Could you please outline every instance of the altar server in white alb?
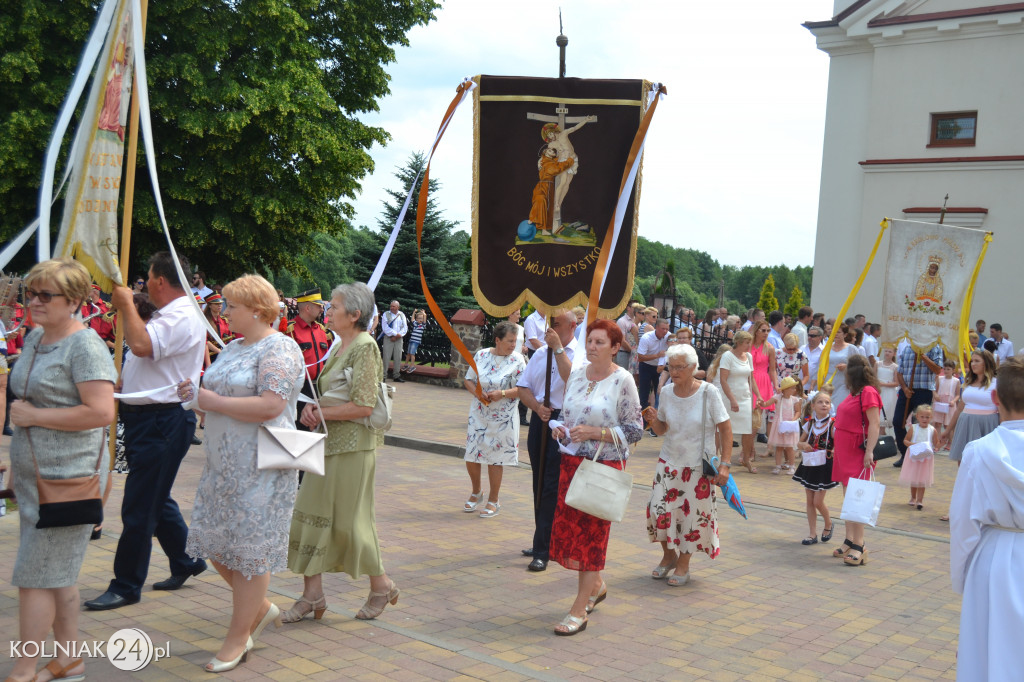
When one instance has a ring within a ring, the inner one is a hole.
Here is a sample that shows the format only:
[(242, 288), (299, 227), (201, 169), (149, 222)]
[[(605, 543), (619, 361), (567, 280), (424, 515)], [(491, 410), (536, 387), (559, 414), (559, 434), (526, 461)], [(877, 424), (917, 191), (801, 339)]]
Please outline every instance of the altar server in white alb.
[(1024, 461), (1024, 361), (1012, 357), (1000, 365), (998, 385), (994, 395), (1002, 422), (993, 432), (967, 445), (952, 496), (950, 512), (951, 576), (954, 590), (963, 594), (957, 666), (959, 680), (1020, 680), (1024, 674), (1024, 649), (1021, 638), (1024, 631)]

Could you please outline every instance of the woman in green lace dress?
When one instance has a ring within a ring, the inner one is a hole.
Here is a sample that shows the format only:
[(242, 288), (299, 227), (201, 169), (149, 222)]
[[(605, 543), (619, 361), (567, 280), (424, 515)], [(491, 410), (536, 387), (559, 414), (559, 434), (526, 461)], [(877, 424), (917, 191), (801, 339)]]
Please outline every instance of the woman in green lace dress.
[[(350, 403), (321, 408), (328, 432), (325, 447), (325, 476), (305, 475), (297, 497), (291, 525), (288, 561), (289, 569), (304, 576), (303, 596), (283, 617), (284, 622), (296, 622), (311, 612), (319, 620), (327, 609), (322, 582), (322, 573), (345, 572), (354, 578), (370, 575), (370, 595), (356, 618), (373, 619), (382, 613), (387, 604), (397, 602), (399, 590), (384, 571), (375, 522), (374, 496), (376, 448), (383, 444), (383, 435), (358, 421), (372, 413), (383, 376), (383, 364), (376, 343), (366, 330), (375, 313), (373, 292), (364, 283), (338, 285), (332, 293), (328, 324), (338, 339), (317, 381), (319, 394), (338, 389), (346, 369), (351, 368)], [(322, 420), (316, 405), (307, 404), (299, 421), (314, 429)]]

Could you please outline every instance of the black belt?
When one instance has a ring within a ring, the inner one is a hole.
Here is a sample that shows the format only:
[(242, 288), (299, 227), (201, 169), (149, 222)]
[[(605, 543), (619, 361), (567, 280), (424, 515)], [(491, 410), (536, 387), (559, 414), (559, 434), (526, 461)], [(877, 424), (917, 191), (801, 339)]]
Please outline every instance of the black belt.
[(175, 409), (181, 409), (181, 403), (156, 403), (136, 405), (122, 402), (119, 409), (123, 413), (143, 413), (161, 411)]

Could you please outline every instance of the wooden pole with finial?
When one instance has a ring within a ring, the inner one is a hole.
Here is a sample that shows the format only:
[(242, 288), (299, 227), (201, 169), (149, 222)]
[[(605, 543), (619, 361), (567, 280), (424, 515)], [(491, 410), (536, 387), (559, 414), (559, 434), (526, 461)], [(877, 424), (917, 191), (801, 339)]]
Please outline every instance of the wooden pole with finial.
[(947, 212), (947, 205), (949, 197), (948, 192), (945, 196), (943, 205), (940, 211), (940, 216), (938, 224), (943, 224), (945, 216)]
[[(542, 427), (540, 438), (540, 448), (538, 468), (538, 483), (535, 490), (535, 511), (540, 509), (541, 495), (544, 485), (545, 466), (549, 435), (546, 422)], [(560, 32), (556, 39), (556, 44), (559, 48), (559, 78), (565, 78), (566, 68), (565, 56), (568, 39), (563, 32), (561, 10), (559, 10), (559, 26)], [(551, 377), (553, 362), (553, 352), (549, 345), (546, 350), (545, 394), (543, 404), (545, 408), (551, 408)], [(553, 326), (554, 316), (549, 309), (547, 316), (547, 325), (549, 329)]]

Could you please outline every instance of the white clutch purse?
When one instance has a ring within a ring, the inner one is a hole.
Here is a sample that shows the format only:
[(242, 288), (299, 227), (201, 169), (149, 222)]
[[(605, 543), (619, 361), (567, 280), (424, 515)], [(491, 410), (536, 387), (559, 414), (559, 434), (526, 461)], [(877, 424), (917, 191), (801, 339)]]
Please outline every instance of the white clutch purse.
[(324, 442), (326, 434), (309, 432), (286, 428), (261, 425), (258, 431), (257, 465), (259, 469), (295, 469), (323, 476), (325, 472), (325, 451)]
[(827, 452), (824, 450), (815, 450), (817, 451), (806, 452), (802, 454), (802, 464), (809, 467), (814, 466), (821, 466), (825, 464), (827, 460)]

